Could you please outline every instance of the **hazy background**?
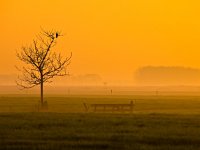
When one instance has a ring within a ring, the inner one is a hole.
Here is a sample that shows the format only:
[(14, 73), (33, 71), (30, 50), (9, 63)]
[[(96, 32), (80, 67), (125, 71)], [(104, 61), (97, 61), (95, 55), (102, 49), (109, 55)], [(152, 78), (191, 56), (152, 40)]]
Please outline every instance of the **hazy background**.
[(200, 65), (200, 41), (200, 20), (198, 19), (200, 15), (200, 2), (195, 0), (161, 0), (99, 0), (75, 0), (71, 1), (61, 0), (36, 0), (32, 1), (22, 0), (0, 0), (1, 31), (0, 42), (0, 53), (1, 57), (0, 62), (0, 85), (14, 85), (18, 73), (15, 68), (15, 65), (21, 65), (15, 55), (16, 50), (20, 50), (20, 46), (29, 44), (35, 36), (39, 33), (41, 28), (62, 30), (65, 36), (59, 40), (56, 50), (66, 56), (73, 52), (72, 62), (69, 69), (71, 75), (70, 78), (65, 77), (61, 79), (57, 79), (57, 83), (52, 83), (51, 86), (58, 85), (79, 85), (83, 86), (87, 85), (104, 86), (150, 86), (154, 85), (158, 86), (181, 85), (200, 85), (200, 75), (199, 71)]

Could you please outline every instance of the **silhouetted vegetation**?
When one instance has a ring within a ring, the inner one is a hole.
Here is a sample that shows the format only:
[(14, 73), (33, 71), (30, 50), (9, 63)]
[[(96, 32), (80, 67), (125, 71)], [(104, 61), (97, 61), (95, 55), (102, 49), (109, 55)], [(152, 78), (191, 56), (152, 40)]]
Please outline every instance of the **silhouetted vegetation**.
[(71, 56), (68, 58), (62, 58), (61, 54), (57, 54), (57, 53), (52, 51), (57, 42), (57, 40), (61, 35), (61, 33), (51, 30), (53, 31), (46, 31), (42, 30), (41, 34), (38, 35), (36, 40), (33, 40), (32, 44), (29, 46), (23, 47), (21, 48), (22, 52), (17, 52), (17, 56), (20, 60), (26, 64), (26, 66), (19, 69), (22, 73), (22, 76), (18, 78), (17, 84), (21, 87), (26, 89), (27, 88), (31, 88), (35, 86), (40, 85), (41, 87), (41, 103), (42, 107), (45, 103), (46, 104), (43, 99), (43, 84), (46, 82), (52, 82), (52, 78), (56, 76), (63, 76), (68, 74), (66, 70), (70, 62)]

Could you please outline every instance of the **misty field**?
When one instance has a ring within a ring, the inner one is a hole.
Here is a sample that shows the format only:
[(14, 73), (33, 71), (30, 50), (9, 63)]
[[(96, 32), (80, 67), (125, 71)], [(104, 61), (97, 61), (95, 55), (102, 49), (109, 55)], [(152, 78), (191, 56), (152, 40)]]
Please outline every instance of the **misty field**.
[[(97, 103), (97, 104), (106, 103), (111, 104), (130, 103), (131, 100), (135, 104), (133, 113), (142, 114), (156, 113), (179, 114), (200, 114), (200, 96), (173, 96), (165, 95), (167, 96), (144, 95), (133, 96), (113, 95), (109, 95), (105, 96), (101, 95), (97, 96), (93, 95), (93, 96), (88, 95), (82, 96), (84, 95), (74, 96), (58, 96), (48, 96), (44, 98), (48, 103), (48, 112), (65, 113), (84, 113), (85, 111), (83, 104), (84, 103), (88, 104), (92, 104)], [(8, 96), (4, 95), (0, 97), (0, 112), (38, 112), (38, 105), (40, 98), (33, 95), (30, 97), (23, 95), (18, 95)]]
[[(36, 108), (39, 98), (34, 96), (30, 97), (22, 96), (1, 96), (0, 101), (0, 149), (35, 149), (73, 149), (77, 150), (86, 149), (123, 149), (147, 150), (156, 149), (164, 150), (168, 149), (183, 150), (189, 150), (200, 149), (200, 97), (192, 96), (107, 96), (81, 96), (59, 97), (47, 97), (49, 108), (47, 112), (38, 112)], [(83, 101), (89, 104), (96, 103), (129, 103), (131, 99), (135, 101), (134, 113), (95, 113), (91, 112), (87, 113), (84, 112)]]

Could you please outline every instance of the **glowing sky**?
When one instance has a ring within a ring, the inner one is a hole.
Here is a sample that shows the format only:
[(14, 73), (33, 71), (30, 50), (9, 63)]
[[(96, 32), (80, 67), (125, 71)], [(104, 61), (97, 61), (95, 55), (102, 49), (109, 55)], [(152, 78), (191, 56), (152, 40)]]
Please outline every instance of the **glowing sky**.
[(124, 81), (131, 80), (135, 70), (139, 67), (148, 65), (159, 66), (184, 66), (200, 68), (200, 1), (196, 0), (0, 0), (1, 31), (0, 42), (0, 51), (1, 57), (0, 62), (1, 74), (7, 74), (16, 72), (15, 66), (17, 63), (15, 51), (23, 45), (29, 44), (38, 32), (40, 32), (40, 27), (48, 29), (55, 29), (62, 30), (65, 35), (58, 44), (58, 47), (64, 56), (73, 51), (73, 56), (72, 63), (69, 71), (73, 74), (80, 74), (93, 73), (101, 75), (106, 80), (113, 80)]

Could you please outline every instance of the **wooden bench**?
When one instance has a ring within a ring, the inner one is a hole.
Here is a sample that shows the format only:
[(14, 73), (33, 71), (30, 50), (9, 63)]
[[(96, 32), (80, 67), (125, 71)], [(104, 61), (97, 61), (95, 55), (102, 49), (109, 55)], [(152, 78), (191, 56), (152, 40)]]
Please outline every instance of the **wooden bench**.
[(83, 103), (85, 110), (85, 112), (90, 112), (88, 111), (97, 112), (133, 112), (133, 110), (134, 104), (132, 100), (131, 101), (129, 104), (91, 104), (89, 105), (85, 103)]

